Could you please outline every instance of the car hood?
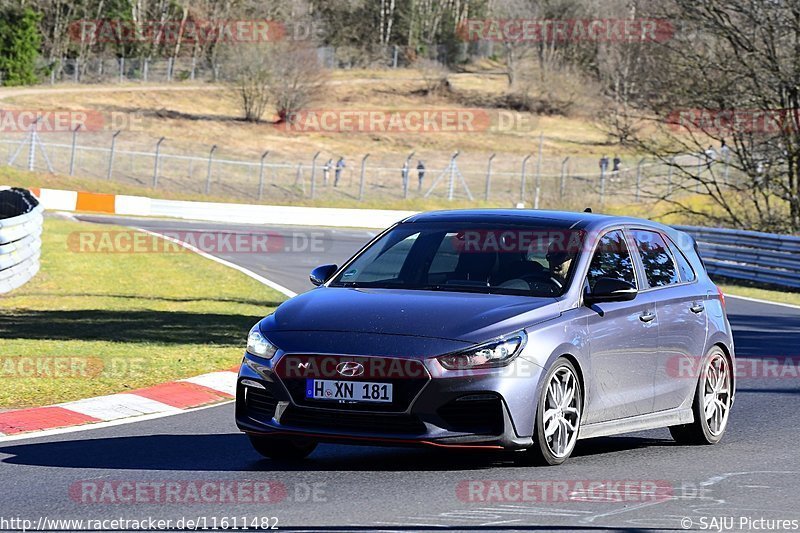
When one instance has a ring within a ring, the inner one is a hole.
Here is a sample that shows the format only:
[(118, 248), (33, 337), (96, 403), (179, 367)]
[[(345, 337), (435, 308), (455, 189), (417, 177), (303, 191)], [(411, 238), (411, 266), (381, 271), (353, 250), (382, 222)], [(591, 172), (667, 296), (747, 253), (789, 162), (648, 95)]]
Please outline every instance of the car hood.
[(337, 332), (433, 338), (478, 343), (509, 333), (558, 316), (560, 312), (557, 299), (502, 295), (410, 290), (337, 288), (320, 287), (287, 301), (261, 323), (263, 333), (296, 331), (311, 332)]

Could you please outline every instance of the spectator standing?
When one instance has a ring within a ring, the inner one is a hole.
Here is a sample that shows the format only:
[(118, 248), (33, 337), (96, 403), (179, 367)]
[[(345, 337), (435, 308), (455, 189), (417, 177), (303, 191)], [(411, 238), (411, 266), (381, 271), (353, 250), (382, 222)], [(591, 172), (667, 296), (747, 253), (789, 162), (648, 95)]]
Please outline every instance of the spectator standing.
[(723, 139), (721, 142), (720, 153), (722, 157), (722, 159), (726, 164), (729, 160), (730, 156), (730, 149), (726, 143), (727, 142)]
[(615, 172), (619, 172), (621, 169), (621, 159), (618, 154), (617, 156), (616, 153), (613, 159), (613, 164), (612, 171)]
[(604, 177), (609, 165), (609, 160), (607, 155), (603, 155), (599, 161), (600, 174), (601, 178)]
[(333, 162), (330, 158), (326, 163), (323, 168), (323, 182), (326, 187), (328, 185), (330, 172), (333, 166)]
[(423, 185), (424, 176), (425, 174), (426, 168), (423, 161), (419, 159), (417, 167), (418, 177), (418, 190), (421, 190)]
[(402, 171), (401, 169), (401, 174), (403, 190), (406, 191), (408, 187), (409, 171), (409, 167), (407, 159), (403, 164)]
[(707, 149), (706, 149), (704, 153), (706, 158), (707, 166), (709, 168), (711, 168), (711, 166), (716, 159), (717, 155), (716, 151), (714, 150), (713, 146), (709, 145)]
[(345, 162), (344, 157), (340, 157), (336, 164), (335, 172), (334, 187), (338, 187), (341, 176), (343, 170), (346, 166)]

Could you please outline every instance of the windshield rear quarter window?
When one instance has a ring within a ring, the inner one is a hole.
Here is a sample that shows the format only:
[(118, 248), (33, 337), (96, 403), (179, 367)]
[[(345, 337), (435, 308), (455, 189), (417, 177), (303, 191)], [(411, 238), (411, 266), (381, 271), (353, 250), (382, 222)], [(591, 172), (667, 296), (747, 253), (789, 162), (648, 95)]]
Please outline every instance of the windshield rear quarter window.
[(622, 280), (636, 286), (636, 282), (633, 264), (625, 239), (624, 233), (620, 230), (615, 230), (607, 233), (601, 237), (590, 263), (587, 279), (590, 288), (593, 289), (597, 280), (604, 277)]
[(632, 234), (638, 248), (644, 269), (646, 278), (650, 287), (659, 287), (679, 283), (680, 279), (677, 268), (669, 251), (666, 243), (659, 232), (644, 230), (633, 230)]

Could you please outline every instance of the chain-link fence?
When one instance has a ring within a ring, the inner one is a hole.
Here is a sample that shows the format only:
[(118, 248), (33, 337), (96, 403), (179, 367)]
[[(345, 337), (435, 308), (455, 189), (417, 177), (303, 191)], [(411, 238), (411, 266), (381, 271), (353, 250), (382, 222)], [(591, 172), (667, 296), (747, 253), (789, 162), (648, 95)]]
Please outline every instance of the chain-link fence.
[[(204, 58), (180, 56), (172, 57), (93, 57), (62, 58), (40, 63), (40, 69), (49, 73), (46, 82), (53, 83), (79, 83), (150, 82), (156, 83), (193, 80), (218, 82), (224, 73), (224, 64), (216, 60)], [(445, 64), (452, 60), (463, 62), (469, 58), (476, 59), (494, 56), (498, 44), (492, 41), (477, 41), (470, 43), (460, 43), (451, 46), (433, 45), (411, 55), (404, 48), (397, 46), (387, 46), (368, 51), (355, 47), (341, 47), (325, 46), (316, 48), (319, 66), (330, 69), (371, 68), (401, 68), (411, 66), (417, 59), (426, 58)]]
[(169, 139), (128, 138), (100, 132), (44, 133), (32, 132), (5, 134), (0, 141), (0, 156), (6, 164), (25, 169), (109, 180), (159, 190), (176, 191), (188, 196), (204, 196), (222, 199), (285, 203), (305, 199), (335, 203), (343, 200), (376, 203), (418, 198), (434, 198), (500, 205), (524, 204), (541, 208), (580, 208), (590, 205), (637, 201), (653, 197), (654, 191), (677, 187), (680, 179), (676, 169), (681, 165), (703, 171), (709, 163), (700, 156), (684, 156), (676, 163), (645, 160), (622, 161), (616, 171), (613, 166), (602, 168), (596, 157), (556, 157), (533, 154), (524, 157), (507, 153), (448, 153), (424, 151), (401, 154), (352, 154), (348, 156), (323, 152), (311, 153), (301, 160), (288, 158), (277, 152), (235, 154), (220, 146), (201, 147)]

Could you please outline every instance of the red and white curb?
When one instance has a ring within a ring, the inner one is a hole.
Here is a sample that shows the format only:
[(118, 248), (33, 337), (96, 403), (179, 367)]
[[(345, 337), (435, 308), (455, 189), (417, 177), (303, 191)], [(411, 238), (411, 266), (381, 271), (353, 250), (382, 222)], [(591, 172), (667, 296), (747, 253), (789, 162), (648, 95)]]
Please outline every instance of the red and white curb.
[(0, 413), (0, 439), (21, 434), (74, 427), (84, 425), (118, 421), (131, 418), (149, 416), (150, 418), (179, 413), (189, 409), (212, 405), (231, 400), (235, 394), (237, 371), (230, 370), (210, 373), (127, 392), (90, 398), (43, 407), (17, 410)]
[[(0, 442), (25, 438), (59, 434), (88, 429), (112, 426), (178, 414), (190, 410), (201, 409), (232, 400), (235, 395), (238, 367), (230, 370), (214, 372), (127, 392), (91, 398), (49, 406), (17, 410), (0, 413)], [(179, 244), (203, 257), (237, 270), (289, 297), (296, 296), (294, 292), (245, 268), (202, 251), (184, 242), (140, 228), (135, 229), (152, 234)]]

